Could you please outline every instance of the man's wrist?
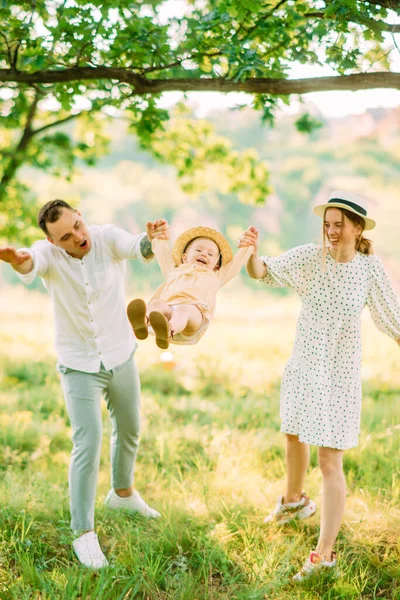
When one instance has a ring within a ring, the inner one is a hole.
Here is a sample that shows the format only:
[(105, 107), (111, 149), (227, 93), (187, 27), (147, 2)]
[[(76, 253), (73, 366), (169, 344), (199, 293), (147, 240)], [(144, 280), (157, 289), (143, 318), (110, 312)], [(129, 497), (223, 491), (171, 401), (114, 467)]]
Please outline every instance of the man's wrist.
[(33, 270), (33, 262), (29, 261), (19, 264), (14, 264), (10, 263), (10, 265), (16, 272), (20, 274), (25, 275), (29, 273)]
[(152, 248), (152, 243), (147, 234), (141, 239), (140, 244), (140, 250), (143, 257), (147, 259), (152, 258), (154, 255)]

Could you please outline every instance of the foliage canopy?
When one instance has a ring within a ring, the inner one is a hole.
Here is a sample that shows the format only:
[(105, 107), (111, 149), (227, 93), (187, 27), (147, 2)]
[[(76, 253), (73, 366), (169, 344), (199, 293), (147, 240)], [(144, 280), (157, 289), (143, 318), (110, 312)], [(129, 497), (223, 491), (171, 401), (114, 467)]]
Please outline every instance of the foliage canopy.
[[(70, 177), (77, 159), (92, 165), (108, 148), (103, 124), (109, 119), (124, 116), (144, 147), (177, 167), (179, 176), (189, 179), (212, 161), (220, 160), (226, 168), (225, 179), (230, 182), (229, 191), (238, 191), (246, 202), (261, 202), (269, 194), (268, 168), (253, 152), (239, 153), (223, 140), (216, 140), (213, 130), (206, 125), (189, 126), (187, 119), (169, 120), (170, 113), (159, 105), (160, 94), (169, 91), (244, 91), (252, 95), (254, 107), (260, 111), (263, 120), (271, 123), (279, 102), (288, 100), (291, 95), (314, 91), (363, 89), (381, 87), (400, 88), (400, 73), (391, 72), (391, 52), (397, 52), (396, 35), (400, 30), (395, 21), (400, 10), (397, 0), (190, 0), (179, 2), (156, 0), (131, 1), (127, 0), (21, 0), (0, 3), (0, 108), (3, 118), (0, 133), (0, 231), (3, 236), (12, 237), (29, 223), (34, 204), (28, 190), (16, 176), (22, 164), (60, 175)], [(297, 63), (330, 66), (335, 75), (292, 80), (289, 70)], [(306, 114), (298, 123), (299, 129), (306, 132), (319, 124)]]

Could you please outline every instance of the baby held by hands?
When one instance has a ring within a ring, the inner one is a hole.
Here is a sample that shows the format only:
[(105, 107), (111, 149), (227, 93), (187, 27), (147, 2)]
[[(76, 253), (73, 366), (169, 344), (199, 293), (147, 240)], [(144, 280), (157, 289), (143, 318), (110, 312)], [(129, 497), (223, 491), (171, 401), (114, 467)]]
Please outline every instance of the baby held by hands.
[(157, 347), (167, 349), (170, 343), (183, 344), (196, 344), (204, 334), (215, 313), (217, 291), (235, 276), (253, 253), (256, 241), (255, 228), (249, 228), (239, 238), (240, 248), (234, 256), (226, 238), (216, 230), (201, 226), (190, 229), (179, 236), (171, 251), (165, 235), (153, 238), (152, 243), (153, 250), (166, 281), (158, 287), (147, 305), (142, 299), (136, 299), (130, 302), (127, 309), (128, 317), (136, 337), (141, 340), (148, 338), (149, 324), (156, 338)]

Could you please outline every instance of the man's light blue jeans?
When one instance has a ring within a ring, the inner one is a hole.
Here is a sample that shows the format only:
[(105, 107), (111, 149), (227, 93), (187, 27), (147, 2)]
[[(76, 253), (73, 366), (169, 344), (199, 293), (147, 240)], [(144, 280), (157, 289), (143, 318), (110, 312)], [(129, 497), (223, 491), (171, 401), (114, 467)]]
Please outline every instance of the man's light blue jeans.
[(72, 438), (73, 446), (69, 471), (71, 526), (73, 530), (94, 530), (94, 509), (101, 449), (102, 431), (101, 397), (105, 397), (112, 424), (111, 447), (111, 472), (112, 488), (117, 489), (129, 488), (133, 484), (135, 462), (139, 443), (140, 423), (140, 386), (138, 372), (132, 356), (128, 361), (109, 371), (105, 370), (102, 364), (99, 373), (87, 373), (70, 369), (62, 365), (58, 366), (65, 399), (73, 433)]

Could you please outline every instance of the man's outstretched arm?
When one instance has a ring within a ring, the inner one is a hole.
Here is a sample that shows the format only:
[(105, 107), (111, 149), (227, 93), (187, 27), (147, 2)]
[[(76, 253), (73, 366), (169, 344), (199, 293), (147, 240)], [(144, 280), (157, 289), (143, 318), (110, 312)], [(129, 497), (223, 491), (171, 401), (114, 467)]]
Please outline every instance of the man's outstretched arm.
[(24, 251), (19, 251), (12, 247), (2, 247), (0, 250), (0, 260), (1, 260), (9, 264), (16, 271), (21, 274), (26, 274), (30, 273), (33, 269), (33, 260), (31, 256), (28, 252)]

